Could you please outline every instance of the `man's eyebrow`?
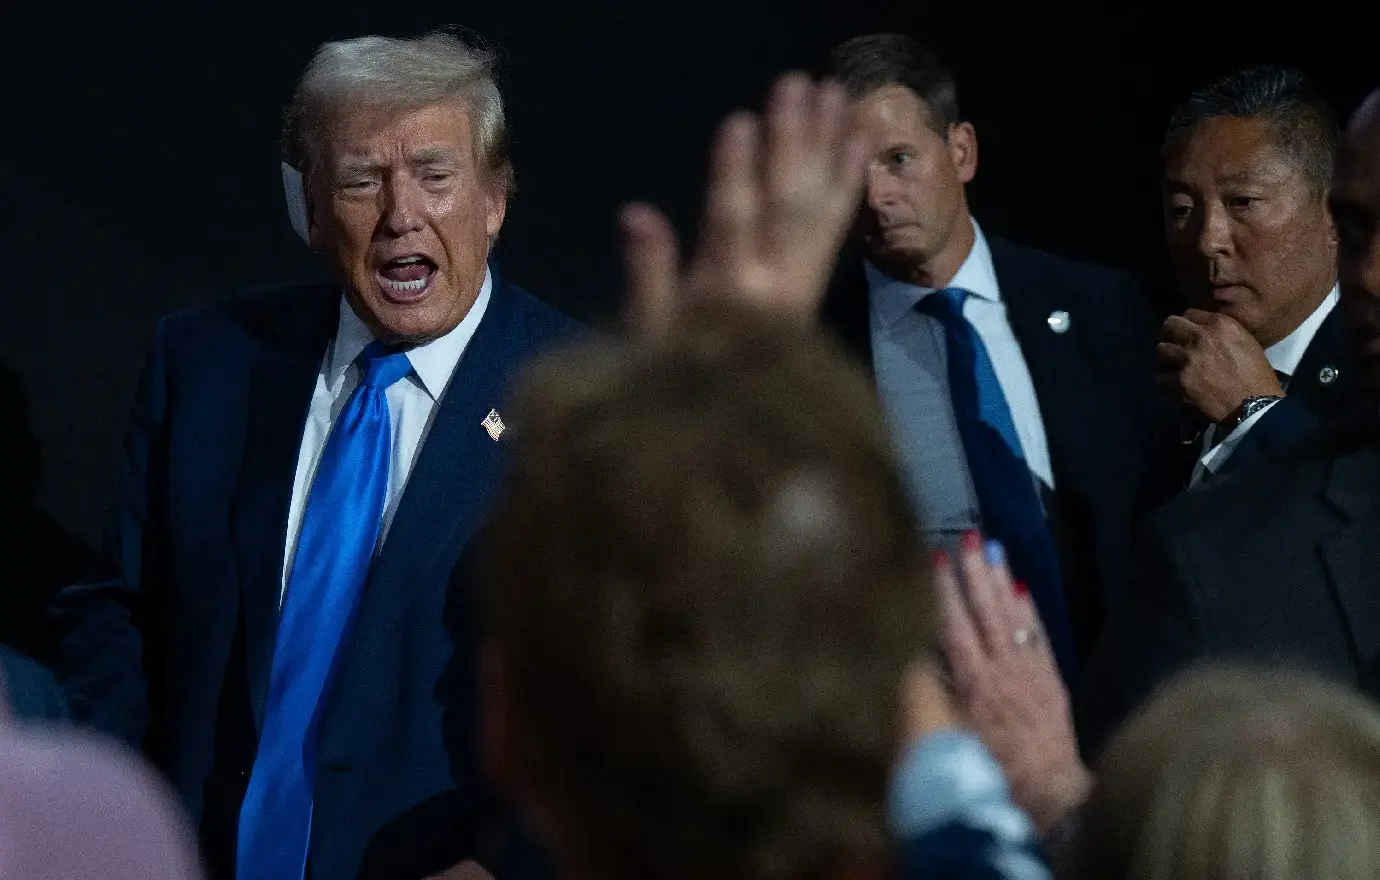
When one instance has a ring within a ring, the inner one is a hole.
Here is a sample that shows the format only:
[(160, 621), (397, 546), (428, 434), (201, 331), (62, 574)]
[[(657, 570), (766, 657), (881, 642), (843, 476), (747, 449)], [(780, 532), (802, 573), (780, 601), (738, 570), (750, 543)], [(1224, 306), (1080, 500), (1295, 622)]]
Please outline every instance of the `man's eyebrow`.
[(1257, 182), (1270, 182), (1269, 177), (1260, 175), (1248, 170), (1240, 170), (1227, 174), (1221, 175), (1218, 179), (1219, 184), (1228, 185), (1240, 185)]
[(347, 176), (375, 172), (380, 167), (378, 162), (366, 156), (346, 156), (339, 161), (334, 170), (336, 175)]
[(459, 160), (459, 156), (453, 149), (442, 147), (432, 147), (419, 150), (409, 155), (409, 163), (415, 165), (444, 164), (456, 164)]

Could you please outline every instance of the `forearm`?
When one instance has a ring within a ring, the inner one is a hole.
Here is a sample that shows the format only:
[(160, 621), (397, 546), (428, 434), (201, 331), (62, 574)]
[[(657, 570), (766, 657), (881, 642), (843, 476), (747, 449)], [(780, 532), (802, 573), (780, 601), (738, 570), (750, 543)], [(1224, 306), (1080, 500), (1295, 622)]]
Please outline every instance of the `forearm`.
[(59, 645), (59, 672), (73, 722), (100, 730), (136, 748), (140, 746), (147, 726), (147, 688), (143, 665), (144, 645), (138, 622), (141, 616), (137, 597), (118, 576), (110, 579), (84, 581), (66, 588), (56, 596), (50, 611), (61, 635)]
[(59, 592), (48, 609), (59, 636), (59, 671), (74, 721), (100, 729), (136, 747), (140, 745), (147, 725), (147, 692), (143, 627), (147, 619), (143, 581), (152, 554), (150, 522), (152, 487), (157, 485), (162, 461), (166, 391), (162, 324), (159, 324), (132, 408), (130, 427), (124, 443), (115, 504), (101, 554), (87, 577)]

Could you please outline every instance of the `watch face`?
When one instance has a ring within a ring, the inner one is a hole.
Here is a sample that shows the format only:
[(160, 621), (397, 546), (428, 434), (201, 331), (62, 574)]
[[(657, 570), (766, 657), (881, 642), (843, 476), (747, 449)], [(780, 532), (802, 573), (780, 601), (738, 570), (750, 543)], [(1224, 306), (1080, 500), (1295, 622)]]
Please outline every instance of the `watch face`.
[(1239, 425), (1256, 413), (1267, 407), (1272, 403), (1283, 398), (1277, 396), (1264, 396), (1258, 397), (1250, 398), (1244, 402), (1240, 417), (1237, 423)]

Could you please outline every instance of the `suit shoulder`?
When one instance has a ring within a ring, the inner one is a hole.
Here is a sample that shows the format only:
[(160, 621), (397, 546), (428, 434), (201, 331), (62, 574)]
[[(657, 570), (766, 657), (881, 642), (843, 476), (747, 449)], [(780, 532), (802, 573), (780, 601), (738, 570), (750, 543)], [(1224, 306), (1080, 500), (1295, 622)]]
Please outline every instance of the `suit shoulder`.
[(1099, 296), (1117, 295), (1139, 296), (1142, 283), (1138, 276), (1128, 271), (1110, 266), (1075, 259), (993, 237), (989, 243), (995, 255), (1000, 252), (1005, 258), (1005, 262), (1021, 265), (1028, 271), (1060, 276), (1061, 281), (1066, 284), (1096, 290)]
[(291, 316), (318, 311), (324, 303), (333, 304), (340, 296), (338, 287), (326, 282), (280, 282), (253, 286), (205, 297), (201, 302), (165, 316), (160, 322), (166, 337), (175, 338), (188, 334), (197, 335), (215, 330), (242, 327), (270, 326)]
[(585, 325), (515, 284), (507, 284), (507, 291), (513, 302), (513, 311), (523, 323), (528, 337), (534, 343), (550, 343), (591, 332)]

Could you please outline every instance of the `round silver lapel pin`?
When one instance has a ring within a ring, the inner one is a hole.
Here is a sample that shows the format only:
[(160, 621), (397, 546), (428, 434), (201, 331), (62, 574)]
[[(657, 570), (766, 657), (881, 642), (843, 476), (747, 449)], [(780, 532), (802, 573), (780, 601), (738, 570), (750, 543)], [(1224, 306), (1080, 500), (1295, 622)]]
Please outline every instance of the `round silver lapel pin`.
[(1330, 365), (1326, 365), (1319, 370), (1318, 381), (1325, 386), (1333, 384), (1338, 377), (1339, 373), (1338, 369), (1334, 366)]
[(1069, 313), (1063, 310), (1056, 310), (1051, 312), (1047, 319), (1047, 324), (1052, 331), (1057, 334), (1063, 334), (1067, 333), (1071, 325), (1071, 321)]

